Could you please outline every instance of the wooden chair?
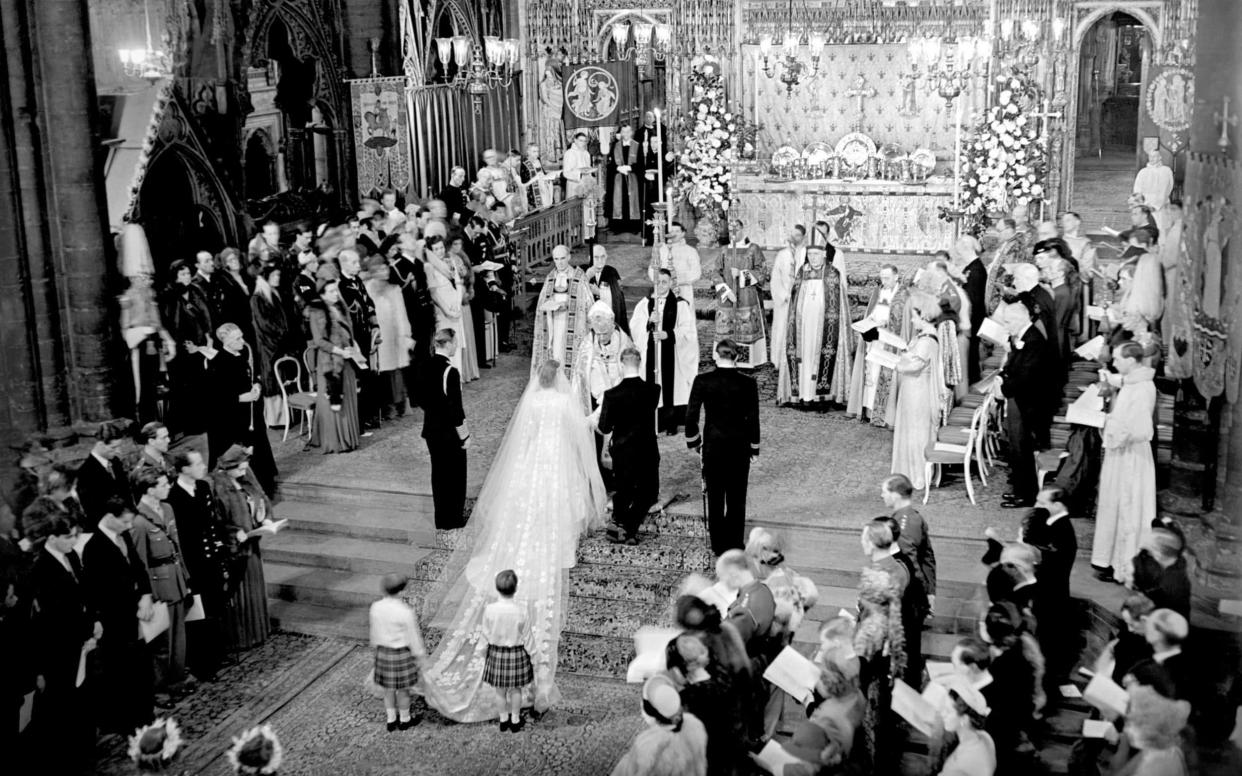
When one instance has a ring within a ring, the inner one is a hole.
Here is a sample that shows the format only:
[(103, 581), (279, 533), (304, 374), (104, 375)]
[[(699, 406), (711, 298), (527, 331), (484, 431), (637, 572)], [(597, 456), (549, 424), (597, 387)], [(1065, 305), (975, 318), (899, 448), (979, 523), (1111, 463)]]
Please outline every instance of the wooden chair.
[(305, 390), (302, 381), (302, 370), (297, 360), (290, 356), (284, 356), (276, 361), (273, 368), (280, 391), (284, 413), (287, 419), (282, 441), (286, 441), (292, 421), (291, 412), (301, 412), (300, 434), (309, 431), (313, 422), (317, 394), (312, 390)]
[(925, 449), (925, 489), (923, 504), (927, 503), (932, 485), (933, 472), (938, 488), (943, 467), (949, 465), (962, 465), (968, 494), (972, 505), (977, 504), (971, 477), (971, 458), (976, 455), (979, 447), (978, 437), (980, 425), (983, 421), (985, 406), (981, 406), (973, 412), (969, 427), (955, 426), (945, 426), (940, 429), (935, 440), (929, 442)]

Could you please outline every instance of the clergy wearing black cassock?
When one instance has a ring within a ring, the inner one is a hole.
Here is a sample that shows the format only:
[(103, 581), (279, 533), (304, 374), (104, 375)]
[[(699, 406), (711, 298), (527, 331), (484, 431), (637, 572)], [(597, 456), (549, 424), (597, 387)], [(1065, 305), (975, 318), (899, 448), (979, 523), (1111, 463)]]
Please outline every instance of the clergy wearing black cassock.
[(258, 379), (251, 361), (251, 352), (237, 328), (226, 325), (217, 330), (223, 344), (210, 361), (208, 369), (210, 392), (208, 408), (211, 421), (208, 430), (210, 465), (233, 444), (252, 449), (251, 468), (269, 496), (275, 491), (276, 467), (262, 414), (261, 389), (255, 390)]
[(962, 268), (964, 279), (962, 285), (971, 307), (970, 314), (971, 331), (969, 339), (967, 372), (969, 383), (973, 385), (981, 379), (980, 351), (980, 342), (979, 331), (983, 321), (987, 314), (986, 303), (987, 268), (977, 256)]
[(607, 264), (607, 249), (601, 244), (595, 244), (592, 249), (592, 263), (583, 267), (585, 277), (590, 285), (596, 299), (606, 299), (612, 309), (617, 327), (630, 336), (629, 315), (619, 273), (615, 267)]
[(626, 124), (620, 129), (619, 137), (613, 144), (608, 154), (608, 184), (606, 206), (609, 217), (609, 228), (611, 232), (636, 231), (640, 228), (644, 210), (642, 196), (644, 177), (643, 173), (644, 155), (641, 144), (633, 138), (633, 128)]

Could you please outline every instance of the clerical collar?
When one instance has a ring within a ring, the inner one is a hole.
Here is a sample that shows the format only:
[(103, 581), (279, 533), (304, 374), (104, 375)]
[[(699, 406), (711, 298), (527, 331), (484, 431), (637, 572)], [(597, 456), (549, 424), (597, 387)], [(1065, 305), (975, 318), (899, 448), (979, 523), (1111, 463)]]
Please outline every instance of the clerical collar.
[(1068, 516), (1069, 514), (1068, 510), (1063, 510), (1057, 514), (1049, 516), (1046, 522), (1046, 525), (1051, 525), (1063, 518)]

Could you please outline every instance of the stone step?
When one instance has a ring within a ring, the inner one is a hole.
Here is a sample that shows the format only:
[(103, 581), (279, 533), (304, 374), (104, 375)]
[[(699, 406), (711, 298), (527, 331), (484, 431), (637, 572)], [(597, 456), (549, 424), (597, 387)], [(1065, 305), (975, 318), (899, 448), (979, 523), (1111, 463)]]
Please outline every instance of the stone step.
[(437, 551), (403, 542), (372, 540), (288, 529), (263, 541), (264, 559), (270, 563), (380, 575), (390, 573), (416, 574), (421, 570), (420, 562)]
[(408, 490), (394, 488), (391, 483), (357, 480), (348, 485), (297, 479), (278, 481), (282, 504), (289, 502), (305, 502), (365, 509), (388, 510), (425, 515), (430, 518), (435, 514), (430, 493), (418, 493)]
[(438, 546), (437, 532), (432, 526), (432, 512), (422, 510), (420, 497), (410, 497), (410, 503), (401, 506), (379, 507), (337, 504), (329, 501), (317, 501), (300, 498), (285, 498), (278, 510), (281, 517), (289, 519), (289, 528), (311, 533), (414, 544), (427, 547)]

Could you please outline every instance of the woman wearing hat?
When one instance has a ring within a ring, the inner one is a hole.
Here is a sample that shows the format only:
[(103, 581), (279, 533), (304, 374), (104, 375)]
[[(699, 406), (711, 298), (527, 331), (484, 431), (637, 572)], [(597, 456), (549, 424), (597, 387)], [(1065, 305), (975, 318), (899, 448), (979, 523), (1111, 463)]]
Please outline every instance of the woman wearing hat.
[(256, 370), (262, 385), (264, 418), (267, 425), (280, 428), (288, 423), (287, 410), (281, 406), (281, 396), (274, 365), (279, 358), (295, 351), (292, 334), (300, 329), (290, 325), (286, 312), (287, 308), (279, 290), (282, 283), (282, 268), (277, 264), (268, 264), (262, 268), (254, 283), (254, 291), (250, 299), (250, 306), (255, 329)]
[[(474, 273), (464, 248), (464, 240), (459, 236), (447, 242), (448, 249), (445, 260), (455, 272), (456, 284), (460, 295), (462, 338), (466, 349), (470, 343), (476, 343), (474, 314), (472, 302), (475, 295), (474, 284)], [(462, 357), (461, 376), (463, 383), (480, 379), (480, 360), (471, 353), (471, 357)]]
[(643, 688), (642, 711), (647, 727), (638, 734), (631, 746), (612, 772), (612, 776), (705, 776), (707, 769), (706, 753), (707, 735), (702, 722), (695, 716), (683, 710), (680, 696), (672, 681), (664, 675), (657, 675), (647, 680)]
[(341, 302), (338, 280), (328, 279), (320, 282), (318, 298), (308, 306), (312, 348), (316, 355), (316, 397), (314, 429), (308, 447), (322, 446), (324, 453), (347, 452), (357, 449), (359, 438), (358, 392), (354, 356), (358, 351), (354, 339), (351, 317)]
[(1025, 617), (1011, 602), (1003, 601), (991, 606), (979, 626), (981, 638), (989, 644), (992, 655), (990, 670), (993, 681), (981, 690), (992, 712), (987, 717), (986, 730), (993, 740), (998, 759), (998, 769), (1001, 774), (1021, 773), (1034, 762), (1035, 752), (1030, 740), (1030, 733), (1035, 723), (1035, 714), (1044, 707), (1045, 698), (1042, 688), (1044, 665), (1042, 654), (1034, 637), (1027, 632)]
[(237, 324), (225, 323), (215, 330), (220, 347), (207, 366), (210, 389), (208, 400), (212, 418), (208, 431), (210, 461), (216, 461), (232, 444), (249, 448), (254, 473), (266, 492), (274, 493), (277, 470), (266, 431), (261, 402), (262, 390), (255, 367), (253, 351), (245, 338), (244, 332)]
[(407, 390), (402, 371), (410, 364), (410, 354), (414, 347), (411, 326), (400, 289), (390, 281), (390, 269), (385, 259), (398, 249), (396, 241), (391, 237), (383, 243), (388, 252), (383, 255), (367, 257), (363, 273), (365, 290), (374, 303), (380, 336), (371, 353), (371, 365), (379, 377), (377, 384), (381, 394), (378, 399), (385, 419), (394, 411), (400, 416), (405, 414)]
[(267, 638), (269, 630), (266, 586), (258, 538), (248, 536), (249, 532), (272, 521), (272, 505), (249, 469), (250, 457), (244, 448), (235, 444), (221, 456), (210, 480), (212, 492), (223, 534), (233, 547), (234, 560), (230, 568), (231, 606), (227, 607), (224, 624), (226, 642), (235, 648), (246, 649), (259, 645)]
[(984, 729), (990, 710), (983, 694), (961, 677), (950, 677), (947, 692), (947, 701), (939, 711), (944, 732), (956, 734), (957, 743), (939, 772), (939, 776), (993, 776), (997, 766), (996, 746), (991, 737)]

